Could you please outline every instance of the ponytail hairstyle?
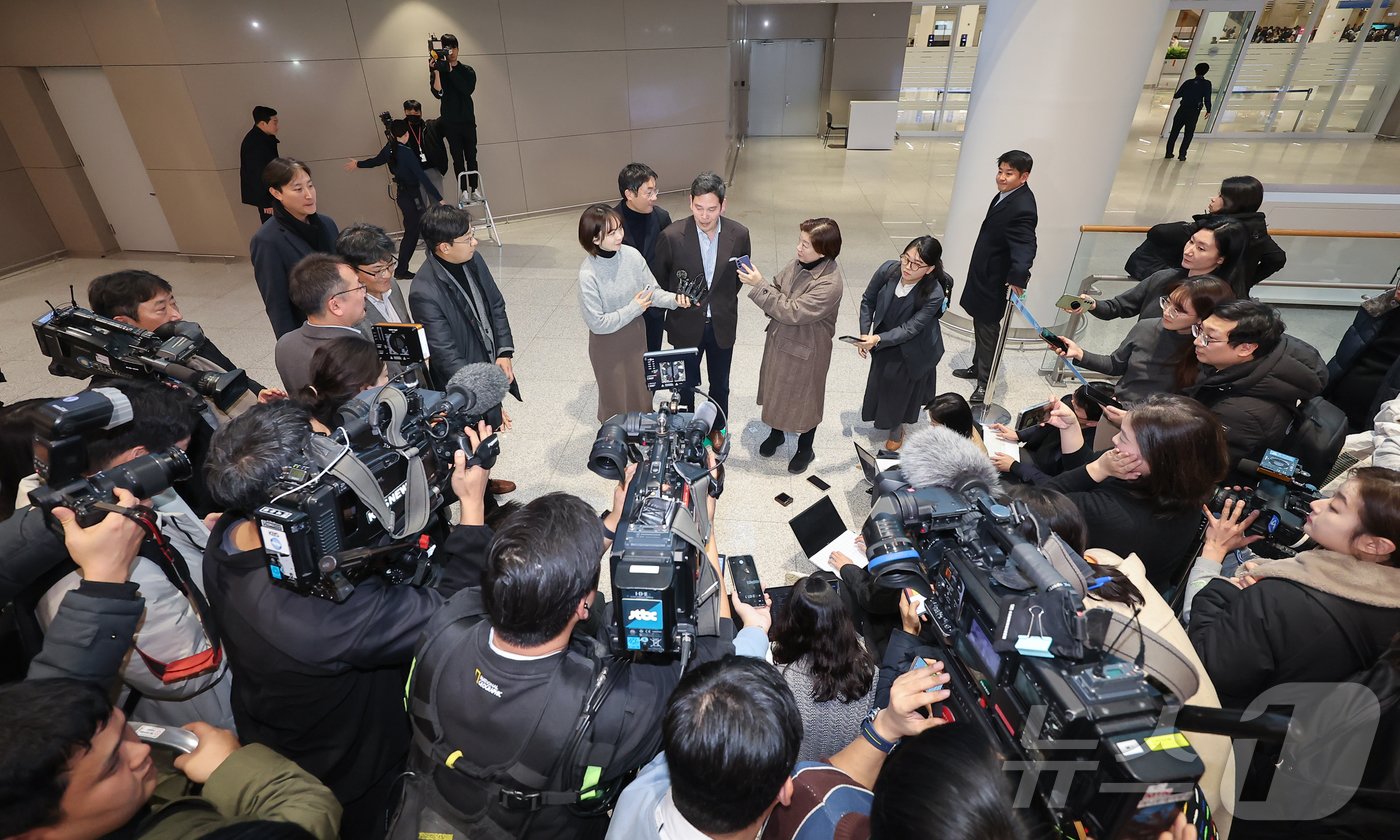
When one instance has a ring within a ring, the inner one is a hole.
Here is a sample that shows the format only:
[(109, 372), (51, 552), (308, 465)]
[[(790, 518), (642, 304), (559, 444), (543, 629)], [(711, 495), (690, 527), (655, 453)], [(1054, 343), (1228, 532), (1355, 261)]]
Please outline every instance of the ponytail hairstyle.
[(379, 359), (376, 345), (362, 337), (349, 335), (329, 341), (317, 348), (312, 357), (310, 371), (310, 383), (293, 398), (308, 409), (313, 418), (332, 429), (340, 425), (339, 413), (341, 408), (362, 391), (375, 385), (384, 368), (384, 363)]

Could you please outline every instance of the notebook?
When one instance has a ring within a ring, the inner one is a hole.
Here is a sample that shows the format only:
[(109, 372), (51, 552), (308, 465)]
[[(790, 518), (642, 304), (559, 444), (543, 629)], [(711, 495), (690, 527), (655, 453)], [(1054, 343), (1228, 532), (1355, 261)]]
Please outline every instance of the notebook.
[(829, 572), (835, 571), (830, 561), (830, 553), (839, 550), (863, 568), (867, 562), (865, 555), (856, 545), (856, 533), (847, 528), (829, 495), (824, 497), (792, 518), (789, 523), (802, 551), (816, 567)]

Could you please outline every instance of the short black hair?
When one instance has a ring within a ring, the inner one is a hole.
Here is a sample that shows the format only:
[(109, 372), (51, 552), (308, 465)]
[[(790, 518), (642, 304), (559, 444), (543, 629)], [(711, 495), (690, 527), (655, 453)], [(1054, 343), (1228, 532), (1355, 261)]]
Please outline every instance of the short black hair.
[(129, 269), (106, 274), (93, 279), (88, 286), (87, 294), (90, 308), (98, 315), (109, 318), (120, 316), (137, 319), (139, 306), (162, 292), (171, 293), (173, 289), (170, 283), (152, 272), (138, 269)]
[(269, 189), (278, 189), (279, 191), (294, 179), (298, 170), (303, 171), (310, 177), (312, 173), (307, 164), (297, 159), (285, 157), (278, 157), (269, 162), (265, 167), (261, 175), (263, 186)]
[(1212, 314), (1223, 320), (1235, 322), (1227, 341), (1233, 348), (1245, 343), (1252, 343), (1258, 345), (1252, 357), (1261, 358), (1272, 352), (1282, 339), (1286, 326), (1276, 309), (1262, 302), (1246, 298), (1233, 300), (1218, 305)]
[(367, 266), (382, 261), (394, 259), (396, 251), (393, 241), (383, 228), (366, 222), (357, 222), (342, 230), (335, 241), (335, 253), (353, 266)]
[(557, 492), (537, 497), (520, 510), (493, 536), (482, 581), (482, 598), (495, 633), (511, 644), (531, 646), (550, 640), (564, 630), (581, 599), (598, 588), (604, 537), (597, 514), (585, 501), (569, 494)]
[(96, 684), (70, 679), (32, 679), (0, 687), (0, 836), (11, 837), (60, 822), (60, 802), (69, 782), (68, 766), (77, 753), (90, 748), (92, 739), (110, 718), (113, 706), (105, 693)]
[(473, 226), (473, 219), (468, 211), (450, 205), (434, 205), (423, 213), (421, 221), (421, 231), (428, 253), (433, 253), (438, 245), (451, 243), (471, 230)]
[(271, 403), (255, 405), (213, 434), (205, 464), (206, 484), (213, 498), (228, 510), (249, 513), (270, 500), (272, 488), (281, 477), (283, 469), (298, 464), (308, 466), (305, 453), (311, 438), (310, 413), (306, 408), (290, 400), (282, 400)]
[(267, 121), (276, 116), (278, 112), (274, 109), (268, 106), (259, 105), (252, 108), (252, 117), (255, 124)]
[(1248, 175), (1227, 177), (1222, 181), (1219, 192), (1222, 202), (1222, 213), (1244, 213), (1257, 212), (1262, 203), (1264, 195), (1263, 184), (1256, 178)]
[(132, 405), (132, 420), (109, 430), (94, 430), (83, 435), (89, 469), (104, 470), (117, 455), (139, 446), (153, 453), (169, 449), (192, 435), (200, 412), (204, 407), (202, 400), (186, 387), (163, 381), (139, 379), (104, 379), (101, 385), (121, 392)]
[(422, 106), (420, 101), (413, 99), (408, 99), (403, 102), (403, 110), (408, 111), (412, 110), (415, 111), (422, 111)]
[(707, 194), (714, 194), (722, 203), (726, 198), (726, 185), (723, 179), (716, 173), (707, 171), (700, 174), (693, 180), (690, 189), (690, 195), (692, 199)]
[(657, 178), (657, 173), (649, 166), (643, 163), (633, 162), (625, 166), (618, 175), (618, 181), (619, 195), (625, 198), (627, 191), (639, 192), (646, 182)]
[(731, 833), (754, 823), (773, 803), (795, 767), (803, 735), (803, 721), (794, 694), (777, 668), (758, 658), (731, 655), (698, 666), (683, 677), (668, 702), (662, 721), (662, 741), (671, 778), (671, 790), (678, 811), (687, 821), (706, 834)]
[(1209, 71), (1210, 67), (1209, 63), (1202, 62), (1195, 65), (1194, 71), (1197, 76), (1202, 76)]
[(1027, 174), (1032, 171), (1033, 161), (1032, 156), (1025, 151), (1013, 149), (1002, 154), (997, 160), (998, 166), (1005, 164), (1022, 174)]
[(1071, 408), (1078, 407), (1083, 408), (1087, 422), (1097, 422), (1101, 420), (1103, 411), (1102, 406), (1088, 396), (1089, 385), (1081, 385), (1072, 392)]
[(445, 48), (460, 47), (457, 37), (453, 34), (444, 33), (441, 37), (440, 40)]
[(293, 304), (307, 314), (322, 314), (331, 296), (341, 291), (342, 279), (338, 267), (349, 265), (344, 258), (337, 255), (318, 253), (311, 253), (304, 257), (293, 266), (288, 276), (288, 294)]

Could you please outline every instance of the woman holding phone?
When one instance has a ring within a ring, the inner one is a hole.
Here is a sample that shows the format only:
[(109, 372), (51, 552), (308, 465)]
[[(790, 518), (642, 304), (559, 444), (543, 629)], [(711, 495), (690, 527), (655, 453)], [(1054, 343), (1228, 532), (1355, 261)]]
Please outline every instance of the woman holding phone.
[(759, 379), (757, 403), (763, 407), (762, 420), (773, 429), (759, 448), (759, 455), (770, 458), (784, 442), (786, 432), (799, 433), (797, 450), (787, 467), (790, 473), (802, 474), (814, 459), (813, 441), (824, 410), (824, 396), (836, 322), (844, 288), (843, 276), (836, 259), (841, 249), (841, 232), (836, 222), (829, 218), (814, 218), (801, 222), (796, 257), (769, 281), (752, 265), (741, 262), (736, 267), (740, 281), (750, 287), (749, 298), (769, 316)]
[(911, 241), (897, 260), (888, 260), (875, 271), (861, 299), (859, 340), (853, 344), (862, 358), (872, 358), (862, 405), (862, 419), (887, 432), (886, 450), (898, 450), (902, 444), (905, 424), (917, 422), (920, 410), (936, 396), (936, 366), (944, 354), (940, 320), (946, 304), (941, 243), (927, 234)]

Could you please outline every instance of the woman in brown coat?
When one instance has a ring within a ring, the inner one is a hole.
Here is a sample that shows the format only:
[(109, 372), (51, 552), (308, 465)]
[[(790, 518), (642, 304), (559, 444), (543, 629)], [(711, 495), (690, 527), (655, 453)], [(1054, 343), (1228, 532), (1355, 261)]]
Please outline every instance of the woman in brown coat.
[(813, 445), (816, 428), (823, 416), (825, 387), (832, 351), (832, 341), (844, 287), (842, 272), (836, 261), (842, 244), (838, 224), (830, 218), (815, 218), (802, 222), (796, 258), (768, 281), (755, 268), (738, 265), (739, 280), (750, 287), (749, 296), (769, 317), (758, 390), (758, 404), (763, 406), (762, 419), (773, 430), (759, 448), (760, 455), (771, 457), (784, 442), (786, 432), (798, 433), (798, 447), (787, 468), (794, 474), (804, 473), (814, 458)]

